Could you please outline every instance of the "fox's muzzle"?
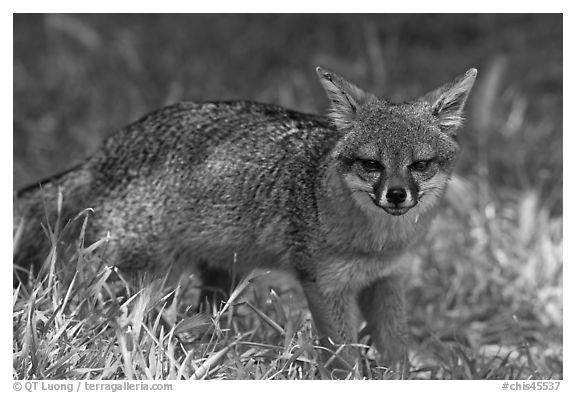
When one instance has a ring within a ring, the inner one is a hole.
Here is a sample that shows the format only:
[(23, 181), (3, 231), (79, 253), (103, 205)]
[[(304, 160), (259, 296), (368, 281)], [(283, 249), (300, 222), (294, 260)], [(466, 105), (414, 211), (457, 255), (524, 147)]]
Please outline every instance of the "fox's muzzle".
[(404, 188), (395, 187), (386, 190), (380, 194), (380, 198), (373, 194), (370, 194), (372, 200), (375, 205), (384, 210), (389, 214), (397, 216), (404, 214), (417, 204), (417, 199), (413, 197), (409, 190)]
[(388, 214), (395, 215), (401, 215), (405, 213), (417, 204), (417, 187), (409, 176), (409, 174), (404, 174), (404, 177), (398, 174), (387, 179), (383, 178), (377, 186), (376, 185), (374, 202), (380, 207), (384, 209)]

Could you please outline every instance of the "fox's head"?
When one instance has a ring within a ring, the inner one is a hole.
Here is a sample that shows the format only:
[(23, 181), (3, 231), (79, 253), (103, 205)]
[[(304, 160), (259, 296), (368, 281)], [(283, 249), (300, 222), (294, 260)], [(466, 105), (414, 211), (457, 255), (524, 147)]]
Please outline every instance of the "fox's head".
[(336, 128), (342, 135), (332, 152), (339, 174), (358, 202), (366, 207), (383, 209), (386, 213), (396, 216), (403, 215), (417, 205), (420, 212), (424, 212), (437, 201), (442, 194), (453, 169), (459, 148), (455, 137), (463, 121), (462, 111), (478, 71), (472, 68), (463, 75), (414, 101), (396, 104), (367, 93), (335, 74), (326, 71), (318, 67), (317, 72), (331, 102), (329, 117)]

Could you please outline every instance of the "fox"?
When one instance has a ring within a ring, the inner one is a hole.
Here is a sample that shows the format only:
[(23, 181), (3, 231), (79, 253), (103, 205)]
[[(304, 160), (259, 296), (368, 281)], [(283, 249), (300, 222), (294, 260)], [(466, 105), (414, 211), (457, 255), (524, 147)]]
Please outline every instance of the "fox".
[[(409, 364), (407, 348), (408, 338), (404, 293), (405, 257), (428, 232), (431, 221), (439, 213), (441, 202), (459, 154), (458, 131), (464, 122), (463, 110), (478, 71), (474, 68), (417, 99), (396, 103), (367, 92), (333, 72), (317, 67), (316, 71), (330, 104), (326, 115), (301, 113), (275, 105), (244, 101), (183, 102), (157, 110), (108, 137), (93, 155), (74, 168), (15, 192), (14, 227), (18, 229), (21, 247), (14, 252), (14, 266), (38, 269), (51, 247), (42, 227), (60, 213), (63, 222), (71, 220), (78, 212), (90, 207), (94, 213), (84, 236), (92, 241), (108, 236), (105, 262), (130, 278), (142, 273), (161, 274), (170, 271), (176, 279), (186, 272), (193, 272), (201, 278), (203, 296), (214, 299), (229, 291), (232, 277), (241, 278), (257, 268), (274, 268), (292, 273), (303, 288), (319, 344), (330, 349), (342, 349), (340, 366), (352, 364), (359, 356), (354, 346), (362, 333), (367, 334), (378, 352), (378, 364), (405, 372)], [(59, 189), (65, 194), (57, 209)], [(15, 269), (15, 285), (22, 279)]]

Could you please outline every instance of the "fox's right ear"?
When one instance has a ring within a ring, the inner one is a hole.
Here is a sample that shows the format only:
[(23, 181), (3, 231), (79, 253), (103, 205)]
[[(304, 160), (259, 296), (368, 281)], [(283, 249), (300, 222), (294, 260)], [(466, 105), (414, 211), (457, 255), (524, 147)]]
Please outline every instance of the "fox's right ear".
[(330, 107), (328, 115), (338, 129), (347, 129), (355, 117), (359, 107), (376, 97), (366, 92), (338, 75), (327, 71), (317, 66), (316, 71), (330, 101)]

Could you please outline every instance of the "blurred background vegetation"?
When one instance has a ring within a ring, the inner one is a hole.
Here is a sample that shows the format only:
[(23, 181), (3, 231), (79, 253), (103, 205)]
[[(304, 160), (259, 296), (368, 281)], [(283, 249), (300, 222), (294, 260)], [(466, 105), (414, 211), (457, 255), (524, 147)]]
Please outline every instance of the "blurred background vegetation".
[[(413, 362), (431, 378), (562, 378), (562, 29), (562, 15), (265, 15), (14, 15), (14, 189), (70, 167), (94, 151), (103, 138), (154, 109), (183, 100), (257, 100), (308, 112), (323, 112), (328, 104), (313, 69), (318, 64), (375, 93), (396, 100), (413, 99), (475, 66), (480, 72), (466, 111), (468, 120), (460, 135), (463, 150), (457, 171), (460, 177), (449, 194), (450, 206), (419, 251), (408, 292), (411, 332), (418, 344)], [(274, 318), (274, 309), (266, 312)]]
[(461, 162), (461, 172), (481, 174), (502, 190), (535, 188), (546, 194), (545, 202), (559, 215), (562, 209), (562, 15), (213, 15), (14, 15), (14, 187), (18, 188), (42, 177), (67, 168), (94, 150), (103, 138), (154, 109), (180, 100), (215, 100), (244, 99), (275, 103), (294, 109), (311, 112), (324, 111), (326, 101), (314, 71), (314, 65), (321, 65), (378, 94), (398, 100), (410, 99), (449, 80), (472, 66), (479, 68), (478, 84), (470, 100), (469, 121), (462, 137), (465, 150)]

